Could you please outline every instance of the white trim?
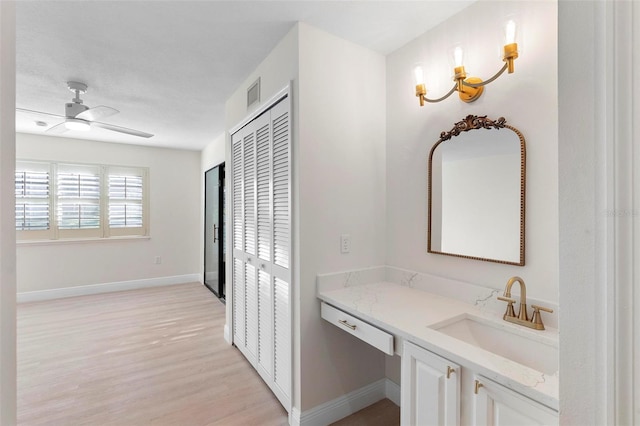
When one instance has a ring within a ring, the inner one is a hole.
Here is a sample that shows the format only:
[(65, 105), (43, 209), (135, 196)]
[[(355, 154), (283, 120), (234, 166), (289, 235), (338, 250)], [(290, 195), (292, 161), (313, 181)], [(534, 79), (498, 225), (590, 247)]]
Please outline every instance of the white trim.
[(292, 408), (290, 419), (290, 425), (295, 426), (324, 426), (337, 421), (371, 405), (385, 398), (386, 396), (386, 383), (389, 379), (383, 378), (371, 384), (348, 393), (331, 401), (327, 402), (301, 413), (297, 407)]
[[(634, 345), (639, 345), (634, 336), (634, 291), (634, 271), (637, 254), (634, 249), (634, 237), (634, 222), (638, 213), (634, 207), (634, 165), (634, 137), (635, 95), (638, 91), (634, 78), (635, 50), (634, 39), (629, 35), (634, 35), (634, 13), (635, 5), (631, 2), (611, 2), (612, 18), (607, 20), (607, 38), (612, 40), (606, 49), (613, 57), (605, 62), (610, 66), (605, 82), (612, 93), (607, 99), (607, 119), (610, 123), (607, 141), (611, 161), (607, 161), (607, 193), (613, 201), (613, 210), (607, 211), (609, 225), (607, 246), (608, 250), (609, 276), (607, 282), (609, 304), (612, 314), (607, 322), (608, 326), (609, 347), (613, 347), (613, 354), (609, 351), (610, 380), (608, 386), (613, 382), (612, 392), (608, 395), (610, 408), (607, 419), (616, 424), (637, 424), (639, 415), (637, 403), (637, 363)], [(616, 416), (610, 415), (613, 408)]]
[(22, 303), (48, 300), (87, 295), (105, 293), (169, 285), (199, 282), (200, 274), (190, 274), (126, 281), (97, 284), (36, 291), (17, 293), (17, 302)]
[(247, 115), (244, 119), (234, 126), (229, 130), (229, 135), (232, 135), (238, 131), (243, 127), (252, 121), (257, 117), (271, 108), (279, 101), (284, 98), (290, 95), (290, 88), (291, 84), (289, 82), (284, 88), (279, 91), (273, 96), (266, 101), (257, 109), (251, 113)]
[(385, 394), (386, 398), (392, 401), (395, 405), (400, 406), (401, 404), (401, 389), (399, 385), (387, 378), (385, 382)]
[(16, 246), (42, 246), (49, 245), (72, 244), (102, 243), (109, 242), (139, 241), (144, 240), (150, 240), (152, 236), (146, 235), (130, 235), (128, 236), (95, 237), (93, 238), (70, 238), (60, 239), (38, 240), (21, 240), (16, 242)]
[(230, 345), (232, 345), (233, 344), (232, 337), (230, 333), (230, 330), (229, 323), (225, 323), (224, 328), (223, 334), (224, 336), (224, 340)]

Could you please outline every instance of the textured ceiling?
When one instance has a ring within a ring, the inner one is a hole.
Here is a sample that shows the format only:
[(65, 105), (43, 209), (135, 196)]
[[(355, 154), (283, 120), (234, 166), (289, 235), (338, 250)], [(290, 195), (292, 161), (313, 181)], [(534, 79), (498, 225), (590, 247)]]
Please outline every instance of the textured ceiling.
[[(95, 128), (88, 132), (69, 131), (63, 136), (123, 143), (200, 150), (224, 131), (224, 102), (297, 21), (303, 21), (338, 36), (384, 54), (390, 53), (470, 4), (473, 1), (239, 1), (85, 1), (26, 1), (17, 3), (17, 107), (64, 115), (64, 104), (73, 97), (66, 87), (66, 81), (81, 81), (90, 87), (82, 98), (89, 107), (104, 105), (118, 109), (120, 113), (101, 121), (152, 133), (156, 136), (145, 139)], [(42, 134), (47, 127), (38, 127), (34, 121), (43, 120), (51, 127), (60, 120), (18, 112), (16, 125), (19, 132)]]

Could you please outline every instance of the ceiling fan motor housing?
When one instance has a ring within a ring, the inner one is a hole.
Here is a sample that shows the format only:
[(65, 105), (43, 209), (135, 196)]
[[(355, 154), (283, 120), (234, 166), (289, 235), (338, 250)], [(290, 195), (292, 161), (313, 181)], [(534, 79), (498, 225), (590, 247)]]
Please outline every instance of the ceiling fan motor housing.
[(65, 104), (65, 116), (68, 117), (74, 117), (90, 108), (80, 103), (71, 102)]

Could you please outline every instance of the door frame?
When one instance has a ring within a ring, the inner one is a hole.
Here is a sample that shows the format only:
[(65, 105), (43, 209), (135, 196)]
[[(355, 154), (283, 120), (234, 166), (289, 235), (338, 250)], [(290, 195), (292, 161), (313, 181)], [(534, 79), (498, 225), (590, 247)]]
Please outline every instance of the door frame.
[[(204, 239), (203, 262), (204, 268), (203, 283), (210, 291), (224, 303), (226, 303), (226, 291), (221, 295), (222, 286), (226, 283), (226, 272), (224, 255), (225, 227), (223, 222), (225, 205), (224, 200), (224, 194), (226, 181), (225, 172), (225, 162), (223, 161), (204, 172), (204, 218), (203, 222), (204, 228)], [(207, 237), (207, 214), (206, 210), (207, 202), (207, 183), (206, 174), (219, 167), (223, 167), (219, 171), (218, 180), (223, 179), (223, 184), (219, 186), (218, 197), (219, 208), (218, 209), (218, 224), (220, 225), (218, 243), (219, 247), (218, 254), (218, 272), (219, 276), (217, 289), (212, 288), (206, 281)]]

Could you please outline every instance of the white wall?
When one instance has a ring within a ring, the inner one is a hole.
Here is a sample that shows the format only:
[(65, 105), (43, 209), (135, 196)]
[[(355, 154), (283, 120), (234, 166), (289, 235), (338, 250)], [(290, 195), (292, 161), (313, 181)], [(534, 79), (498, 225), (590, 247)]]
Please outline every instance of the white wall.
[(201, 181), (204, 182), (204, 173), (213, 167), (214, 167), (225, 161), (225, 133), (222, 133), (217, 137), (202, 150), (200, 154), (201, 164)]
[[(200, 154), (195, 151), (176, 150), (25, 134), (17, 134), (16, 155), (18, 159), (46, 160), (149, 167), (150, 223), (150, 239), (136, 240), (33, 244), (17, 245), (18, 293), (25, 292), (115, 282), (196, 274), (201, 270), (202, 258), (199, 254), (197, 241), (201, 239), (201, 229), (198, 225), (202, 210), (200, 192)], [(161, 256), (162, 264), (154, 264), (155, 256)]]
[[(246, 110), (246, 89), (257, 77), (261, 78), (261, 101), (265, 101), (285, 86), (289, 81), (293, 82), (292, 144), (294, 186), (293, 191), (294, 265), (294, 408), (304, 411), (382, 378), (384, 374), (384, 355), (320, 320), (315, 278), (317, 274), (380, 264), (384, 264), (385, 188), (385, 78), (385, 57), (301, 23), (288, 34), (227, 102), (227, 130), (236, 125), (251, 112)], [(341, 233), (350, 233), (352, 240), (352, 252), (342, 256), (339, 251), (339, 239)]]
[[(293, 118), (299, 122), (299, 137), (295, 147), (298, 172), (299, 227), (298, 234), (299, 240), (301, 367), (302, 411), (306, 410), (384, 377), (384, 355), (320, 319), (319, 302), (316, 297), (316, 274), (384, 264), (385, 188), (385, 57), (304, 24), (299, 24), (300, 46), (299, 114)], [(350, 234), (352, 245), (350, 254), (340, 254), (340, 237), (342, 233)]]
[(15, 2), (0, 2), (0, 50), (1, 54), (0, 67), (0, 400), (0, 425), (16, 425), (16, 268), (15, 245), (15, 193), (13, 188), (15, 164), (15, 28)]
[[(296, 108), (298, 67), (298, 27), (296, 24), (252, 73), (244, 81), (226, 102), (225, 107), (225, 126), (228, 131), (239, 123), (253, 111), (261, 107), (267, 101), (292, 81), (294, 82), (293, 92), (294, 96), (294, 108)], [(254, 105), (248, 110), (246, 104), (246, 90), (259, 76), (261, 83), (260, 94), (260, 101)]]
[[(557, 154), (558, 139), (557, 98), (557, 6), (555, 2), (511, 2), (479, 1), (387, 57), (387, 264), (500, 289), (512, 275), (519, 275), (526, 280), (528, 294), (535, 298), (558, 302), (558, 177)], [(518, 267), (431, 254), (426, 253), (427, 215), (427, 165), (428, 153), (442, 131), (447, 131), (468, 114), (485, 115), (493, 119), (503, 116), (525, 136), (527, 148), (526, 228), (526, 266)], [(467, 53), (466, 69), (469, 74), (487, 79), (503, 65), (500, 55), (502, 45), (501, 32), (505, 17), (514, 12), (519, 14), (523, 36), (520, 56), (515, 62), (515, 73), (504, 75), (488, 86), (480, 99), (470, 104), (461, 102), (455, 94), (443, 102), (420, 107), (414, 93), (412, 70), (416, 62), (425, 61), (425, 75), (429, 97), (436, 98), (447, 92), (453, 84), (447, 56), (448, 50), (454, 43), (463, 42)]]

